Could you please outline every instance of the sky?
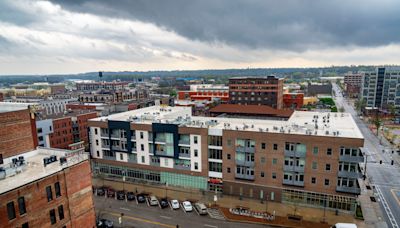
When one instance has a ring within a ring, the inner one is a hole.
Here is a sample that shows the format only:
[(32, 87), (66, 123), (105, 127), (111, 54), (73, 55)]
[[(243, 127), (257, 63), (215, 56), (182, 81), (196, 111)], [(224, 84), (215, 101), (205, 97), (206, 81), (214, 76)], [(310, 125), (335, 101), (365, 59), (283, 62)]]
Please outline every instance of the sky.
[(45, 1), (23, 0), (0, 0), (0, 75), (11, 74), (58, 74), (100, 71), (194, 70), (201, 69), (250, 68), (305, 67), (319, 67), (335, 65), (369, 65), (400, 64), (400, 0), (334, 0), (326, 1), (304, 0), (148, 0), (61, 0)]

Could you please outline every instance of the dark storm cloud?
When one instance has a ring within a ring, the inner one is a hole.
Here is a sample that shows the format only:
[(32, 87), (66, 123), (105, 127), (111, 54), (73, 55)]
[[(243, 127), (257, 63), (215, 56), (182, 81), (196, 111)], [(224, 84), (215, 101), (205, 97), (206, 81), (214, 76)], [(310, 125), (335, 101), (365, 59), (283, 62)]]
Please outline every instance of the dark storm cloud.
[(287, 50), (304, 50), (356, 45), (365, 47), (385, 45), (400, 42), (400, 1), (395, 0), (369, 1), (342, 1), (332, 0), (328, 1), (296, 0), (271, 1), (261, 0), (238, 1), (232, 0), (198, 0), (194, 1), (180, 0), (122, 0), (116, 1), (102, 0), (98, 1), (80, 0), (55, 0), (54, 2), (72, 11), (86, 12), (111, 17), (133, 19), (153, 23), (159, 26), (175, 32), (190, 39), (211, 42), (223, 42), (231, 45), (255, 48), (261, 48)]

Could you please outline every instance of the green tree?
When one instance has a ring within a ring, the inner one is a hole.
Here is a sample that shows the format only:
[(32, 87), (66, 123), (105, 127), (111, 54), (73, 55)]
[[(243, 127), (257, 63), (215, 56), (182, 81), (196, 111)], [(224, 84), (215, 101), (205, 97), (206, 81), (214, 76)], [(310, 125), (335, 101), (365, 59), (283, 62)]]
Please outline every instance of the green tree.
[(374, 124), (376, 128), (376, 134), (378, 137), (379, 133), (379, 129), (382, 125), (382, 119), (378, 116), (380, 115), (376, 115), (376, 116), (372, 121), (373, 125)]
[(392, 104), (391, 103), (388, 107), (389, 113), (390, 111), (391, 116), (395, 116), (396, 114), (396, 107)]
[(363, 112), (361, 111), (364, 110), (366, 106), (366, 100), (363, 98), (356, 100), (355, 103), (355, 107), (357, 112), (359, 113)]
[(176, 90), (173, 89), (171, 90), (169, 95), (172, 97), (176, 97), (177, 95), (177, 94)]
[(341, 112), (345, 112), (345, 110), (343, 106), (340, 106), (338, 111)]

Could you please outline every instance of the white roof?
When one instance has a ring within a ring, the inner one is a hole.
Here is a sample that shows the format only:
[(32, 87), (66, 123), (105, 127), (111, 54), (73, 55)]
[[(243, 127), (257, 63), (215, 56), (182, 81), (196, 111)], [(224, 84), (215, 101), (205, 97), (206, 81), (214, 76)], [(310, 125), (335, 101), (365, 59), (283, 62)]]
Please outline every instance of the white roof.
[[(35, 181), (58, 172), (68, 167), (72, 166), (81, 162), (88, 159), (88, 155), (84, 154), (79, 154), (73, 153), (73, 151), (49, 148), (44, 148), (38, 147), (37, 149), (32, 151), (21, 154), (5, 159), (4, 160), (4, 164), (0, 166), (5, 168), (9, 166), (13, 158), (17, 158), (20, 156), (24, 156), (25, 161), (26, 165), (20, 166), (21, 172), (14, 175), (1, 180), (0, 181), (0, 194), (4, 193)], [(49, 155), (57, 155), (57, 161), (47, 165), (44, 168), (43, 162), (43, 158), (51, 156)], [(59, 158), (66, 155), (69, 154), (67, 159), (67, 163), (60, 165)]]
[(0, 113), (3, 113), (17, 111), (24, 110), (28, 109), (30, 105), (37, 105), (34, 103), (27, 103), (9, 102), (0, 102)]
[(129, 121), (136, 123), (148, 124), (155, 123), (167, 123), (178, 124), (182, 126), (206, 128), (245, 131), (266, 132), (290, 134), (312, 135), (323, 136), (331, 136), (349, 138), (363, 138), (362, 134), (351, 115), (347, 113), (313, 112), (303, 111), (295, 111), (288, 120), (255, 119), (239, 118), (202, 117), (198, 116), (191, 116), (191, 107), (172, 107), (153, 106), (144, 108), (92, 119), (92, 121), (104, 121), (108, 120)]

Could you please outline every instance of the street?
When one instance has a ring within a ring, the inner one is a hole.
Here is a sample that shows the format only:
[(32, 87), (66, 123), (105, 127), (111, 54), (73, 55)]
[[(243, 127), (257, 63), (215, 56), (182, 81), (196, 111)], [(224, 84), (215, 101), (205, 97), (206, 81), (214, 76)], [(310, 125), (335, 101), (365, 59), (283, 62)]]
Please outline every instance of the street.
[[(400, 170), (398, 162), (398, 156), (396, 153), (392, 154), (390, 149), (384, 152), (382, 151), (390, 147), (389, 143), (385, 140), (379, 140), (375, 134), (371, 132), (367, 125), (360, 119), (352, 106), (348, 104), (346, 100), (341, 96), (340, 89), (337, 84), (333, 84), (333, 88), (337, 97), (334, 97), (337, 107), (343, 107), (346, 112), (351, 114), (363, 135), (365, 140), (364, 147), (366, 152), (367, 166), (366, 170), (369, 182), (375, 187), (375, 195), (379, 198), (379, 202), (384, 213), (385, 219), (389, 227), (398, 228), (400, 223)], [(390, 165), (392, 160), (394, 160), (394, 165)], [(379, 164), (381, 160), (383, 164)]]
[[(194, 228), (194, 227), (217, 228), (240, 228), (269, 227), (271, 226), (251, 224), (230, 222), (223, 220), (219, 220), (209, 217), (209, 215), (203, 216), (198, 215), (195, 211), (185, 213), (182, 209), (174, 210), (168, 208), (162, 209), (157, 206), (149, 206), (145, 203), (138, 203), (135, 201), (118, 200), (94, 195), (94, 200), (96, 211), (96, 216), (113, 221), (115, 227), (133, 227), (148, 228), (161, 227), (174, 228), (178, 225), (180, 227), (189, 227)], [(119, 218), (123, 212), (122, 223), (123, 224), (119, 225)]]

